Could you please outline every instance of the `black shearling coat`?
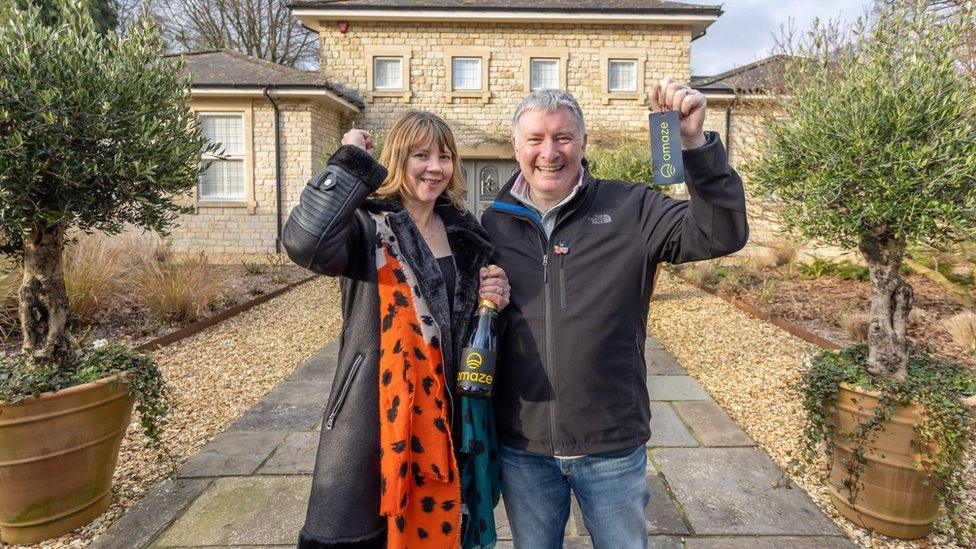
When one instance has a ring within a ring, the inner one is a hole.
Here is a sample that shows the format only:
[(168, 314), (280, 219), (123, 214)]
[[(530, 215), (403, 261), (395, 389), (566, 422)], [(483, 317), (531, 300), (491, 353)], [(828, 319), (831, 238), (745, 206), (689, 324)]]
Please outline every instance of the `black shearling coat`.
[[(405, 259), (417, 274), (419, 287), (441, 329), (446, 381), (456, 377), (457, 361), (469, 335), (478, 297), (479, 269), (487, 264), (492, 251), (484, 230), (470, 213), (463, 213), (444, 200), (434, 206), (444, 222), (457, 270), (454, 303), (448, 303), (446, 286), (437, 263), (399, 201), (366, 199), (385, 179), (387, 171), (362, 149), (344, 145), (331, 157), (325, 170), (311, 179), (283, 229), (282, 240), (289, 257), (298, 264), (320, 274), (340, 277), (343, 313), (343, 328), (337, 368), (323, 422), (306, 521), (299, 537), (299, 548), (362, 547), (385, 547), (386, 519), (378, 514), (380, 499), (378, 389), (380, 320), (375, 257), (375, 224), (367, 212), (388, 211)], [(453, 403), (454, 440), (459, 440), (456, 397), (448, 394), (448, 402)], [(445, 382), (446, 389), (453, 390), (454, 382)]]

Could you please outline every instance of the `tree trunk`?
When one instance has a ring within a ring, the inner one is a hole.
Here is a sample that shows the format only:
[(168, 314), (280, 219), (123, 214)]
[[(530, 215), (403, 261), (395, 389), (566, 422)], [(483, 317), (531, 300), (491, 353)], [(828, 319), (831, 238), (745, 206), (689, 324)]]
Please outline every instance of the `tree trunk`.
[(36, 363), (68, 364), (74, 359), (66, 331), (69, 308), (63, 270), (64, 231), (62, 227), (51, 228), (37, 227), (25, 238), (23, 268), (24, 276), (20, 291), (19, 315), (23, 334), (23, 351)]
[(870, 232), (861, 242), (860, 249), (868, 264), (871, 282), (870, 319), (868, 334), (869, 353), (867, 367), (870, 374), (881, 377), (903, 379), (907, 376), (908, 353), (907, 330), (908, 317), (913, 301), (913, 290), (902, 277), (899, 271), (905, 253), (905, 244), (889, 234), (884, 227)]

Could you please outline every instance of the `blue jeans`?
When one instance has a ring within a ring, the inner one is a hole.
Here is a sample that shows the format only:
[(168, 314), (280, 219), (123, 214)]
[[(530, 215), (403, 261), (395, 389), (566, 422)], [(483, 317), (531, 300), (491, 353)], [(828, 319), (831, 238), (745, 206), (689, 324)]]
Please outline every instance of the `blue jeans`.
[(570, 492), (575, 493), (585, 525), (596, 549), (647, 548), (648, 534), (644, 511), (651, 498), (645, 477), (647, 460), (646, 449), (642, 444), (639, 448), (568, 459), (561, 459), (531, 453), (505, 446), (501, 446), (503, 490), (503, 497), (516, 548), (535, 549), (562, 549), (565, 528), (570, 512)]

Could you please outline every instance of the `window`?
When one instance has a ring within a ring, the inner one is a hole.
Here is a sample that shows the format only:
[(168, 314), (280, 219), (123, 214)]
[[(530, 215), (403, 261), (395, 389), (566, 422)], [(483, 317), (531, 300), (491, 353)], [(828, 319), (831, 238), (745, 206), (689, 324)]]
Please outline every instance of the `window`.
[(545, 88), (559, 88), (560, 75), (559, 66), (559, 59), (545, 59), (531, 58), (530, 77), (530, 89), (533, 91)]
[(611, 59), (609, 62), (608, 87), (610, 92), (637, 92), (637, 60), (627, 60)]
[(446, 102), (452, 103), (461, 98), (468, 102), (479, 100), (483, 103), (488, 103), (490, 98), (489, 67), (491, 53), (489, 48), (468, 46), (444, 48), (445, 90), (444, 95)]
[(647, 97), (645, 93), (645, 87), (647, 52), (639, 49), (622, 49), (618, 50), (604, 50), (600, 51), (601, 59), (601, 69), (603, 81), (602, 99), (604, 104), (610, 104), (611, 100), (618, 100), (635, 101), (639, 104), (643, 105), (647, 103)]
[(403, 90), (403, 57), (373, 57), (373, 75), (374, 73), (373, 86), (373, 90)]
[(207, 140), (220, 144), (221, 148), (214, 154), (203, 154), (203, 160), (212, 162), (207, 170), (201, 175), (198, 190), (198, 198), (202, 201), (208, 200), (219, 201), (246, 201), (245, 150), (244, 127), (243, 114), (204, 114), (198, 115), (203, 135)]
[(482, 89), (481, 72), (481, 68), (482, 58), (456, 57), (452, 59), (452, 86), (454, 91), (470, 91)]
[(363, 98), (368, 102), (378, 97), (385, 98), (399, 98), (408, 103), (412, 97), (410, 77), (411, 59), (412, 53), (410, 49), (402, 45), (384, 45), (382, 46), (367, 46), (364, 51), (365, 57), (362, 61), (366, 68), (366, 92)]
[(526, 48), (522, 50), (524, 73), (524, 89), (533, 91), (546, 88), (551, 88), (567, 90), (567, 69), (569, 65), (569, 48), (543, 47), (541, 48)]

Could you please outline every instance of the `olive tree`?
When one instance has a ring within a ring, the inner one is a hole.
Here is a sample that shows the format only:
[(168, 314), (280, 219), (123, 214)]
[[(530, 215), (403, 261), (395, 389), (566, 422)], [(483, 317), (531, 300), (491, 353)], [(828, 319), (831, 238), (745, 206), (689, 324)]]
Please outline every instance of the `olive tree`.
[(947, 19), (927, 8), (924, 2), (889, 1), (855, 26), (841, 44), (831, 39), (830, 25), (816, 24), (787, 70), (787, 91), (782, 98), (785, 117), (771, 126), (760, 160), (750, 168), (763, 195), (781, 206), (780, 216), (786, 228), (804, 238), (859, 249), (870, 269), (871, 289), (867, 369), (872, 375), (905, 378), (908, 358), (907, 321), (914, 294), (899, 270), (907, 247), (916, 243), (942, 247), (954, 239), (972, 237), (976, 215), (976, 97), (973, 80), (962, 69), (964, 25), (972, 20), (967, 14)]
[(66, 332), (68, 309), (61, 259), (69, 231), (117, 233), (130, 226), (164, 233), (188, 207), (181, 204), (198, 179), (200, 151), (211, 152), (215, 147), (206, 143), (189, 108), (189, 83), (180, 64), (161, 57), (164, 48), (155, 27), (143, 20), (125, 38), (99, 32), (87, 10), (62, 0), (63, 19), (48, 26), (37, 8), (13, 9), (0, 28), (0, 248), (22, 261), (24, 276), (19, 292), (19, 313), (23, 337), (23, 350), (32, 363), (71, 364), (74, 359)]

